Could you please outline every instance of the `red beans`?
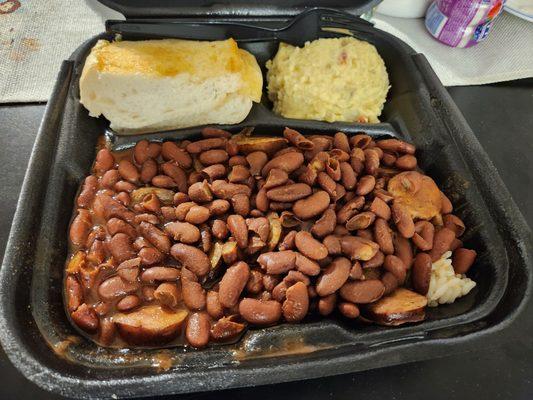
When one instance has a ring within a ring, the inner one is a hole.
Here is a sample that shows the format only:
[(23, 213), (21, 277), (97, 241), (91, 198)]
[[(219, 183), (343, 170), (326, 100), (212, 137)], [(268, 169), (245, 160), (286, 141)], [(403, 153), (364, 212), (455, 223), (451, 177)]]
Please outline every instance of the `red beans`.
[(227, 269), (227, 270), (220, 282), (219, 293), (218, 295), (221, 305), (225, 307), (230, 308), (236, 305), (240, 295), (248, 281), (250, 272), (248, 265), (243, 262), (239, 262)]
[[(266, 326), (282, 322), (299, 323), (311, 312), (329, 316), (335, 311), (346, 319), (369, 318), (379, 304), (368, 305), (385, 296), (396, 296), (401, 286), (411, 287), (425, 296), (429, 287), (432, 261), (451, 249), (456, 273), (466, 273), (475, 260), (476, 252), (464, 248), (460, 239), (467, 227), (453, 212), (453, 206), (428, 177), (419, 172), (414, 147), (395, 138), (377, 142), (366, 133), (349, 137), (343, 133), (307, 137), (287, 127), (281, 139), (242, 135), (232, 138), (230, 133), (216, 128), (203, 128), (201, 139), (153, 143), (141, 139), (134, 148), (115, 154), (107, 149), (98, 151), (92, 174), (85, 179), (75, 203), (77, 207), (69, 232), (70, 249), (64, 286), (66, 306), (73, 322), (104, 346), (152, 346), (183, 341), (196, 348), (206, 347), (210, 341), (225, 342), (239, 338), (247, 325)], [(431, 194), (424, 185), (431, 182)], [(426, 198), (415, 198), (421, 192)]]
[(239, 304), (239, 314), (249, 323), (260, 326), (271, 325), (278, 321), (281, 317), (282, 311), (281, 303), (273, 300), (263, 301), (250, 298), (244, 298)]

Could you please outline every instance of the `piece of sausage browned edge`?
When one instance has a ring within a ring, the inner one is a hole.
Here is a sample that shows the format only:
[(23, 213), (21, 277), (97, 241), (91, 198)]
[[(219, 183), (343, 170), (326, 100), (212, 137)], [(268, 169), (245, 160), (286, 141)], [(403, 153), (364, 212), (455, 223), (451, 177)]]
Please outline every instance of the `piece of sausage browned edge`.
[(282, 323), (300, 323), (310, 314), (333, 315), (351, 320), (362, 318), (388, 326), (424, 320), (432, 263), (451, 249), (455, 271), (464, 275), (475, 262), (476, 252), (461, 246), (465, 225), (453, 212), (452, 203), (418, 167), (414, 145), (395, 139), (376, 140), (365, 134), (304, 135), (288, 127), (280, 137), (250, 136), (251, 129), (235, 135), (216, 128), (205, 128), (198, 140), (155, 142), (141, 140), (131, 149), (115, 153), (103, 147), (97, 153), (92, 172), (81, 184), (69, 233), (70, 250), (65, 269), (65, 307), (75, 325), (102, 346), (157, 346), (185, 344), (201, 349), (211, 342), (224, 343), (237, 340), (249, 326), (264, 327)]

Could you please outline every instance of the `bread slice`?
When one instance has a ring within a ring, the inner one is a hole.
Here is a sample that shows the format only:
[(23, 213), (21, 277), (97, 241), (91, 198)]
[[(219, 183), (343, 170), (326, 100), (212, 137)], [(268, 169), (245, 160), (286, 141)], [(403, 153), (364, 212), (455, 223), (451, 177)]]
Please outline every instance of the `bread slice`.
[(233, 39), (211, 42), (166, 39), (160, 40), (110, 42), (105, 40), (99, 40), (88, 55), (80, 79), (80, 101), (93, 117), (105, 116), (111, 122), (111, 128), (120, 133), (139, 133), (182, 128), (205, 124), (232, 124), (241, 122), (248, 115), (253, 103), (260, 101), (262, 90), (262, 74), (254, 56), (239, 48)]

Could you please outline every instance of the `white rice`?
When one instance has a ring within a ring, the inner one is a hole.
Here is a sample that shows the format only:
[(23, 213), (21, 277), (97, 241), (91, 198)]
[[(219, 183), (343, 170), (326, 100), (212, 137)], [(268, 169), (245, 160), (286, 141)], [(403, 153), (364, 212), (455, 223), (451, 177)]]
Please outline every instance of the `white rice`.
[(428, 306), (435, 307), (441, 304), (452, 303), (458, 298), (464, 296), (470, 292), (476, 285), (474, 281), (461, 274), (456, 274), (453, 268), (451, 258), (452, 252), (448, 250), (440, 259), (433, 263), (429, 288), (427, 295), (428, 302)]

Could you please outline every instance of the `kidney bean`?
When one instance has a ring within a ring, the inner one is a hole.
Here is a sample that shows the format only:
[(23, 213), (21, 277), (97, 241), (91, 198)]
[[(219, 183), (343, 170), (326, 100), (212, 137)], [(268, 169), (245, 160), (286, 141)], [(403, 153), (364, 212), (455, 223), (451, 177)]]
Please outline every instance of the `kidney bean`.
[(216, 180), (211, 183), (211, 189), (215, 196), (222, 199), (227, 200), (231, 200), (231, 198), (237, 194), (244, 194), (250, 197), (251, 193), (251, 189), (247, 185), (241, 184), (230, 183), (222, 180)]
[(135, 224), (140, 224), (143, 222), (155, 225), (159, 223), (159, 218), (156, 216), (152, 214), (147, 213), (143, 213), (135, 216), (134, 221)]
[(220, 129), (212, 127), (203, 127), (201, 133), (203, 138), (213, 138), (217, 137), (224, 138), (229, 138), (231, 137), (231, 133), (227, 131)]
[(169, 161), (173, 161), (177, 163), (181, 167), (187, 169), (192, 166), (192, 159), (190, 155), (185, 151), (177, 146), (177, 144), (173, 142), (168, 141), (162, 143), (161, 150), (161, 154), (164, 160)]
[(231, 171), (228, 176), (228, 181), (233, 183), (237, 182), (241, 182), (244, 181), (250, 177), (250, 172), (248, 168), (246, 166), (242, 165), (237, 165), (233, 166)]
[(444, 214), (449, 214), (453, 212), (453, 206), (451, 202), (447, 196), (441, 191), (440, 193), (441, 197), (441, 214), (446, 215)]
[(295, 261), (295, 266), (298, 271), (309, 276), (317, 276), (320, 272), (320, 265), (316, 262), (306, 257), (301, 254), (297, 253)]
[(206, 306), (206, 292), (202, 287), (200, 283), (186, 279), (182, 279), (182, 292), (183, 300), (186, 306), (191, 310), (197, 310), (195, 311), (203, 310)]
[(213, 200), (213, 196), (210, 188), (206, 180), (195, 183), (188, 188), (188, 194), (191, 201), (198, 203), (205, 203), (209, 202)]
[(280, 303), (283, 302), (286, 296), (286, 292), (289, 287), (289, 284), (285, 281), (281, 281), (276, 285), (272, 291), (272, 298)]
[(114, 189), (115, 184), (120, 180), (120, 175), (117, 169), (110, 169), (104, 173), (100, 181), (102, 186), (109, 189)]
[(107, 279), (100, 284), (98, 288), (98, 294), (100, 298), (106, 301), (109, 301), (119, 297), (121, 297), (136, 291), (139, 287), (139, 284), (136, 282), (128, 282), (121, 279), (118, 275)]
[(283, 134), (288, 141), (299, 149), (304, 151), (313, 150), (315, 146), (313, 142), (304, 136), (300, 133), (292, 129), (285, 127)]
[(177, 268), (156, 266), (157, 267), (151, 267), (145, 270), (141, 275), (141, 281), (145, 282), (164, 281), (173, 281), (177, 280), (180, 276), (180, 272)]
[(271, 202), (270, 205), (270, 210), (275, 211), (283, 211), (291, 209), (293, 203), (277, 202)]
[(258, 191), (258, 192), (256, 196), (255, 201), (256, 206), (260, 211), (265, 212), (269, 210), (270, 204), (268, 199), (266, 195), (266, 190), (263, 188)]
[(238, 166), (236, 165), (242, 166), (246, 166), (249, 164), (248, 163), (245, 157), (240, 155), (233, 155), (235, 156), (231, 156), (228, 160), (228, 166), (231, 167)]
[(85, 178), (82, 188), (81, 192), (79, 194), (77, 199), (77, 203), (78, 207), (83, 208), (88, 208), (91, 204), (94, 199), (96, 192), (98, 188), (98, 179), (94, 175), (90, 175)]
[(270, 232), (270, 223), (267, 217), (260, 217), (258, 218), (250, 218), (246, 219), (247, 229), (257, 234), (262, 241), (266, 243), (268, 239)]
[(176, 206), (181, 205), (179, 204), (187, 203), (191, 202), (189, 197), (188, 194), (180, 192), (178, 192), (174, 194), (173, 199), (173, 204)]
[(239, 249), (236, 242), (231, 240), (223, 244), (222, 251), (222, 257), (224, 261), (227, 265), (230, 265), (236, 262), (240, 256), (239, 251)]
[(308, 196), (312, 193), (311, 187), (305, 184), (301, 183), (296, 183), (278, 187), (268, 190), (266, 193), (267, 198), (272, 201), (285, 202), (292, 202), (304, 198)]
[(176, 182), (170, 177), (166, 175), (157, 175), (153, 177), (151, 181), (152, 185), (160, 188), (164, 188), (169, 189), (176, 188), (177, 186)]
[(71, 225), (69, 235), (70, 241), (76, 246), (83, 246), (87, 241), (88, 236), (90, 231), (92, 227), (92, 220), (89, 211), (82, 209), (78, 209), (78, 215), (74, 219)]
[(97, 154), (94, 166), (94, 170), (97, 175), (102, 175), (107, 171), (113, 168), (115, 163), (114, 157), (108, 149), (104, 148), (99, 150)]
[(407, 154), (396, 159), (395, 164), (394, 164), (398, 169), (405, 170), (412, 170), (416, 169), (417, 165), (417, 159), (413, 155)]
[(262, 151), (256, 151), (246, 155), (246, 159), (250, 167), (250, 174), (253, 176), (257, 176), (261, 175), (261, 171), (267, 162), (268, 161), (268, 157), (266, 153)]
[(155, 299), (154, 295), (155, 291), (156, 288), (152, 286), (143, 286), (141, 290), (143, 298), (145, 301), (150, 302), (154, 300)]
[(341, 302), (338, 304), (338, 308), (341, 314), (345, 317), (350, 319), (354, 319), (358, 317), (359, 317), (360, 313), (359, 308), (355, 304), (348, 302)]
[(288, 273), (283, 279), (283, 280), (289, 287), (295, 283), (297, 282), (301, 282), (305, 284), (307, 286), (309, 286), (311, 282), (308, 276), (301, 272), (296, 270), (292, 270), (288, 272)]
[(443, 216), (443, 223), (444, 227), (454, 231), (455, 235), (457, 238), (461, 236), (462, 236), (465, 231), (465, 225), (461, 219), (456, 216), (452, 214), (448, 214)]
[(328, 193), (331, 198), (336, 198), (337, 194), (336, 190), (337, 186), (336, 182), (326, 173), (324, 172), (319, 172), (317, 176), (317, 182), (322, 189), (323, 189)]
[(170, 307), (176, 307), (181, 300), (181, 293), (179, 287), (174, 283), (165, 282), (160, 284), (154, 292), (154, 298), (161, 304)]
[(366, 175), (362, 177), (361, 177), (358, 182), (356, 188), (356, 194), (359, 196), (363, 196), (369, 194), (374, 189), (376, 182), (376, 180), (374, 176), (370, 175)]
[(232, 235), (236, 240), (239, 247), (243, 249), (248, 246), (248, 228), (246, 224), (245, 219), (240, 215), (230, 215), (227, 219), (227, 224), (228, 228)]
[(377, 171), (378, 170), (380, 161), (379, 160), (379, 154), (375, 149), (371, 148), (368, 148), (364, 150), (365, 160), (365, 170), (367, 174), (372, 176), (376, 175)]
[(286, 250), (290, 250), (294, 249), (294, 240), (296, 233), (297, 232), (293, 230), (288, 232), (280, 243), (278, 247), (278, 250), (282, 251)]
[(227, 161), (229, 157), (228, 153), (222, 149), (214, 149), (208, 150), (203, 152), (199, 154), (198, 158), (201, 163), (206, 166), (223, 163)]
[(393, 167), (397, 159), (396, 155), (386, 152), (384, 152), (381, 162), (382, 164), (388, 167)]
[(161, 208), (161, 214), (164, 222), (171, 222), (176, 220), (175, 209), (174, 207), (168, 206), (164, 206), (162, 207)]
[(111, 303), (107, 302), (98, 302), (93, 308), (97, 315), (99, 316), (103, 316), (107, 314), (111, 311), (112, 306)]
[[(161, 165), (162, 172), (174, 182), (173, 186), (167, 179), (166, 181), (168, 186), (177, 187), (179, 191), (184, 193), (188, 193), (188, 184), (187, 175), (183, 169), (179, 166), (171, 162), (168, 162)], [(155, 178), (151, 180), (153, 184), (154, 182)]]
[(224, 148), (227, 142), (226, 138), (218, 137), (214, 138), (209, 138), (201, 140), (196, 141), (188, 144), (186, 147), (187, 152), (193, 154), (197, 154), (209, 150), (217, 148)]
[(358, 260), (367, 261), (371, 259), (378, 252), (379, 248), (378, 244), (372, 241), (363, 238), (351, 236), (345, 236), (340, 239), (342, 253), (347, 256), (352, 260)]
[(208, 314), (201, 312), (203, 313), (192, 313), (188, 318), (186, 327), (185, 334), (187, 340), (190, 345), (196, 348), (203, 348), (208, 344), (210, 335), (211, 324), (210, 319)]
[(289, 179), (288, 173), (280, 169), (274, 168), (269, 171), (269, 172), (266, 180), (263, 186), (264, 189), (269, 189), (283, 185), (287, 183)]
[(78, 281), (75, 276), (70, 275), (66, 278), (65, 285), (65, 289), (67, 301), (67, 307), (70, 312), (74, 311), (82, 304), (83, 300), (83, 289)]
[(394, 253), (394, 249), (393, 240), (392, 234), (387, 222), (383, 218), (379, 218), (375, 221), (374, 228), (374, 236), (375, 240), (378, 244), (382, 252), (389, 255)]
[(130, 205), (131, 201), (131, 199), (128, 193), (126, 192), (120, 192), (115, 196), (116, 200), (117, 200), (122, 203), (126, 207)]
[(456, 238), (455, 238), (450, 247), (450, 251), (454, 251), (459, 248), (463, 246), (463, 242), (460, 240)]
[(256, 294), (260, 293), (263, 289), (263, 275), (260, 271), (256, 270), (251, 270), (250, 273), (248, 280), (246, 284), (246, 291), (251, 294)]
[(202, 249), (205, 253), (209, 253), (211, 249), (212, 245), (212, 236), (210, 228), (209, 228), (206, 224), (202, 225), (200, 230)]
[(466, 274), (470, 268), (473, 264), (477, 256), (476, 251), (468, 249), (462, 248), (458, 248), (453, 252), (452, 263), (456, 274)]
[(375, 197), (372, 202), (369, 209), (372, 212), (377, 216), (387, 221), (391, 218), (391, 212), (390, 208), (385, 201), (384, 201), (379, 197)]
[(84, 303), (78, 307), (77, 310), (71, 313), (71, 317), (78, 327), (87, 332), (92, 333), (96, 332), (98, 328), (99, 324), (99, 320), (96, 314), (93, 309), (88, 306), (88, 305)]
[(237, 214), (244, 217), (248, 215), (250, 212), (250, 198), (247, 196), (243, 194), (237, 194), (231, 200), (233, 208), (236, 214)]
[(98, 337), (100, 342), (105, 345), (110, 345), (115, 337), (116, 332), (116, 328), (114, 322), (107, 318), (105, 318), (100, 321), (99, 326), (99, 335)]
[(143, 237), (144, 237), (155, 247), (161, 252), (167, 255), (170, 251), (171, 244), (170, 240), (165, 233), (150, 223), (146, 222), (141, 222), (139, 226), (139, 231)]
[(376, 142), (376, 145), (380, 148), (385, 151), (402, 153), (411, 154), (411, 155), (415, 153), (415, 147), (410, 144), (397, 139), (387, 139)]
[(293, 213), (302, 220), (306, 220), (314, 217), (321, 214), (323, 212), (328, 208), (330, 201), (330, 197), (327, 192), (320, 190), (304, 199), (302, 199), (295, 202), (292, 208)]
[(309, 258), (315, 260), (320, 260), (324, 258), (328, 255), (328, 251), (326, 247), (322, 243), (315, 239), (313, 237), (309, 232), (301, 231), (296, 233), (295, 240), (295, 245), (298, 250), (304, 255)]
[(342, 286), (339, 293), (342, 298), (356, 304), (364, 304), (371, 303), (381, 298), (385, 290), (385, 287), (380, 280), (374, 279), (366, 279), (368, 280), (349, 281)]
[(434, 225), (427, 221), (417, 221), (415, 224), (415, 233), (412, 239), (413, 242), (418, 249), (422, 251), (426, 251), (431, 250), (433, 245), (434, 235)]
[(450, 249), (452, 243), (455, 238), (455, 232), (447, 228), (442, 228), (436, 232), (434, 236), (433, 247), (429, 253), (433, 262), (437, 261), (444, 253)]
[(135, 282), (139, 274), (139, 270), (142, 259), (139, 257), (122, 262), (117, 268), (117, 274), (124, 280), (128, 282)]
[(328, 235), (323, 239), (323, 243), (326, 247), (328, 250), (328, 254), (331, 255), (339, 255), (342, 253), (340, 237), (339, 237), (335, 235)]
[(227, 341), (232, 339), (236, 337), (244, 330), (245, 326), (244, 324), (231, 321), (231, 319), (227, 317), (223, 317), (212, 326), (211, 331), (211, 337), (216, 341)]
[(418, 253), (414, 261), (412, 272), (412, 281), (413, 287), (419, 294), (426, 295), (429, 289), (431, 275), (432, 265), (431, 257), (426, 253)]
[(288, 288), (285, 295), (286, 299), (283, 303), (282, 308), (283, 315), (286, 321), (290, 323), (298, 322), (304, 319), (307, 314), (309, 307), (309, 298), (306, 285), (302, 282), (297, 282)]
[(294, 251), (288, 250), (287, 251), (273, 252), (269, 252), (261, 254), (258, 258), (257, 261), (266, 272), (268, 274), (281, 274), (295, 268), (296, 254)]
[(196, 225), (201, 224), (205, 222), (209, 219), (210, 215), (209, 209), (203, 206), (193, 205), (189, 209), (185, 216), (185, 221)]
[(351, 268), (351, 264), (349, 260), (343, 257), (339, 257), (334, 260), (320, 276), (317, 281), (316, 288), (317, 294), (322, 297), (326, 296), (333, 293), (341, 287), (348, 279)]
[(206, 308), (207, 312), (212, 318), (217, 319), (221, 318), (224, 314), (223, 308), (219, 301), (218, 292), (211, 290), (207, 292), (206, 304)]
[(218, 298), (223, 307), (231, 308), (237, 304), (239, 297), (247, 283), (250, 275), (250, 271), (248, 265), (244, 262), (241, 261), (228, 268), (221, 281), (220, 281)]
[(224, 177), (226, 174), (226, 167), (222, 164), (214, 164), (204, 168), (201, 170), (201, 174), (210, 181), (212, 182), (217, 179), (220, 178)]
[(368, 260), (363, 262), (362, 267), (363, 269), (376, 268), (382, 266), (384, 262), (385, 258), (384, 252), (378, 251), (372, 258)]
[(338, 132), (334, 135), (333, 140), (333, 147), (344, 151), (348, 153), (350, 152), (350, 146), (348, 138), (346, 134), (342, 132)]
[(318, 310), (321, 315), (324, 316), (330, 315), (333, 311), (335, 307), (337, 299), (337, 294), (335, 293), (330, 294), (330, 295), (320, 298), (318, 302)]
[(264, 301), (248, 298), (244, 298), (239, 304), (239, 312), (244, 320), (255, 325), (264, 326), (273, 324), (280, 319), (282, 312), (282, 308), (280, 303), (274, 300)]
[(119, 263), (135, 257), (136, 254), (132, 246), (132, 241), (130, 237), (126, 234), (122, 233), (116, 233), (107, 243), (107, 247), (109, 251), (115, 260)]
[(311, 229), (311, 233), (315, 236), (319, 238), (325, 237), (327, 235), (331, 234), (334, 230), (336, 225), (337, 219), (335, 211), (332, 209), (328, 209), (324, 211), (324, 212), (321, 218), (317, 220)]
[(404, 282), (406, 277), (406, 268), (401, 259), (396, 256), (392, 255), (386, 255), (383, 265), (384, 269), (393, 274), (401, 286)]
[(357, 181), (356, 174), (354, 170), (351, 165), (347, 162), (341, 162), (339, 166), (339, 168), (341, 172), (341, 180), (342, 184), (346, 190), (352, 190), (355, 188)]
[(351, 152), (350, 153), (350, 164), (356, 174), (357, 175), (358, 175), (363, 171), (365, 158), (364, 151), (360, 148), (353, 148)]
[(150, 144), (147, 140), (142, 140), (138, 142), (137, 142), (133, 150), (134, 161), (139, 165), (143, 164), (149, 157), (148, 152), (148, 151)]
[(349, 273), (349, 279), (356, 280), (361, 279), (363, 276), (363, 271), (362, 267), (360, 263), (356, 261), (352, 266)]
[(349, 220), (348, 220), (346, 224), (346, 228), (351, 231), (355, 230), (359, 230), (368, 228), (375, 220), (375, 215), (371, 212), (367, 211), (358, 214), (354, 216)]
[(138, 306), (141, 302), (141, 300), (135, 295), (128, 295), (123, 298), (117, 303), (116, 308), (120, 311), (127, 311), (132, 309)]
[(267, 291), (272, 291), (276, 285), (282, 280), (278, 277), (280, 276), (265, 274), (262, 280), (264, 288)]
[(127, 209), (126, 207), (119, 202), (106, 194), (102, 195), (97, 195), (97, 200), (99, 199), (103, 208), (104, 218), (107, 220), (113, 217), (120, 218), (128, 222), (133, 222), (135, 214)]
[(175, 259), (183, 264), (187, 268), (198, 276), (203, 276), (207, 274), (211, 268), (209, 259), (207, 255), (201, 250), (195, 247), (185, 244), (180, 243), (174, 244), (171, 248), (170, 253)]
[(272, 159), (266, 163), (262, 170), (262, 176), (266, 177), (271, 169), (275, 168), (280, 169), (290, 174), (297, 169), (304, 163), (304, 156), (300, 152), (292, 151), (291, 152), (276, 156)]
[(413, 262), (413, 251), (410, 242), (405, 238), (400, 235), (396, 235), (393, 239), (394, 249), (394, 255), (398, 256), (402, 261), (408, 270), (410, 268)]
[(222, 220), (217, 219), (213, 221), (213, 224), (211, 229), (213, 234), (217, 239), (221, 239), (221, 240), (226, 238), (229, 232), (226, 223)]
[(181, 221), (184, 221), (187, 214), (192, 207), (196, 205), (196, 203), (189, 201), (179, 204), (175, 209), (176, 218)]
[(128, 181), (134, 184), (138, 182), (140, 177), (139, 171), (137, 169), (134, 164), (127, 160), (124, 159), (119, 162), (118, 167), (118, 171), (121, 177), (127, 181)]
[(359, 212), (359, 210), (363, 207), (365, 200), (363, 196), (359, 196), (350, 200), (342, 207), (338, 210), (337, 215), (337, 223), (344, 224), (355, 215)]
[(412, 238), (415, 232), (415, 228), (413, 220), (411, 216), (405, 207), (397, 203), (393, 203), (391, 210), (392, 212), (392, 218), (399, 232), (403, 237), (408, 238)]
[(336, 158), (330, 157), (328, 155), (328, 157), (325, 164), (325, 171), (333, 180), (337, 182), (341, 179), (342, 172), (341, 171), (339, 162)]
[(187, 222), (170, 222), (164, 226), (164, 230), (175, 240), (187, 244), (192, 244), (198, 242), (200, 239), (200, 230), (196, 226), (191, 224)]
[(139, 250), (139, 254), (138, 254), (141, 259), (143, 265), (151, 265), (159, 263), (163, 260), (164, 257), (163, 254), (156, 249), (154, 248), (146, 247)]

